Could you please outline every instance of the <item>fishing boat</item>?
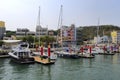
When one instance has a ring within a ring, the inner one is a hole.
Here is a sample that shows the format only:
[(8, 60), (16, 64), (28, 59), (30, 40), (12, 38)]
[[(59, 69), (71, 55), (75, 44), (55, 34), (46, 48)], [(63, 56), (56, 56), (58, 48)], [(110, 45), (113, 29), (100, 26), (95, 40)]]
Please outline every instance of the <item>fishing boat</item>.
[(113, 47), (111, 46), (112, 47), (108, 46), (106, 49), (105, 45), (103, 49), (104, 52), (103, 53), (99, 53), (99, 54), (106, 55), (114, 55), (116, 53), (113, 51)]
[[(68, 44), (66, 48), (65, 44), (63, 44), (63, 31), (62, 18), (62, 10), (63, 12), (62, 7), (64, 6), (61, 5), (59, 17), (58, 27), (60, 28), (60, 42), (58, 41), (59, 42), (61, 46), (61, 50), (57, 51), (55, 51), (55, 55), (56, 53), (58, 57), (67, 58), (74, 58), (75, 59), (80, 57), (76, 54), (75, 50), (74, 52), (71, 46), (68, 47)], [(71, 30), (71, 29), (70, 28), (70, 30)], [(71, 42), (72, 44), (72, 41)], [(70, 45), (71, 45), (71, 44), (70, 43)]]
[[(104, 53), (104, 50), (102, 48), (98, 47), (94, 47), (93, 49), (92, 47), (91, 54), (96, 55)], [(86, 51), (86, 53), (89, 53), (90, 52), (88, 48)]]
[(82, 48), (81, 46), (80, 53), (78, 53), (79, 57), (82, 58), (94, 58), (95, 57), (93, 53), (92, 55), (92, 51), (91, 47), (85, 51), (84, 50), (83, 46)]
[(79, 53), (79, 57), (82, 58), (94, 58), (95, 56), (91, 54), (87, 53)]
[(61, 51), (56, 51), (55, 54), (57, 54), (58, 57), (65, 58), (70, 58), (75, 59), (79, 58), (78, 54), (74, 52)]
[(110, 51), (106, 51), (103, 53), (98, 53), (101, 55), (114, 55), (115, 53)]
[(34, 63), (35, 62), (33, 57), (32, 54), (31, 50), (29, 48), (29, 44), (28, 43), (25, 43), (18, 45), (16, 48), (12, 49), (12, 51), (8, 53), (10, 56), (12, 61), (23, 64), (32, 63)]
[(57, 52), (55, 53), (59, 56), (57, 57), (67, 58), (71, 58), (76, 59), (80, 57), (75, 53), (73, 52), (71, 53), (63, 51), (59, 51), (61, 52)]

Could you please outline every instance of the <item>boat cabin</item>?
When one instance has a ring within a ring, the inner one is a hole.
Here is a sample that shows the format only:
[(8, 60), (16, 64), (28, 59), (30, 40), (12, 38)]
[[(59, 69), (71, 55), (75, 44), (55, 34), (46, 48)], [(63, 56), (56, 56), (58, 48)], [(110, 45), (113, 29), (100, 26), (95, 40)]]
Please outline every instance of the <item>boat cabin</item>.
[(27, 51), (25, 52), (21, 51), (17, 52), (12, 51), (14, 56), (16, 56), (18, 58), (29, 58), (31, 54), (32, 53)]

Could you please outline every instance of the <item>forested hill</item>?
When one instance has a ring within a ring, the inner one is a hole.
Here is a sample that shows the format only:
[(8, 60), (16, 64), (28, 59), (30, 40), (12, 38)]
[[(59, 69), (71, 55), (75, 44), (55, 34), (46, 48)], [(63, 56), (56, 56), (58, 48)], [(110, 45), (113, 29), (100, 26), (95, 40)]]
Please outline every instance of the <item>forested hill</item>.
[(82, 32), (84, 39), (93, 39), (94, 36), (97, 36), (97, 28), (99, 32), (100, 37), (101, 36), (105, 35), (110, 36), (111, 35), (111, 31), (115, 30), (116, 31), (120, 31), (120, 27), (111, 25), (99, 25), (99, 27), (97, 26), (82, 26)]

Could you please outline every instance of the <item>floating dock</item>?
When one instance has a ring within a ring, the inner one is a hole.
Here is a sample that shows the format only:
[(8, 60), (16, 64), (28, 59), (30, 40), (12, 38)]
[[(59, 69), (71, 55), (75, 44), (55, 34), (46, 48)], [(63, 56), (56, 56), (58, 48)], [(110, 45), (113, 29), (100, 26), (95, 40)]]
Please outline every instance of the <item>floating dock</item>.
[(50, 60), (48, 59), (50, 58), (43, 58), (39, 56), (34, 56), (34, 58), (35, 62), (46, 65), (50, 64), (54, 64), (55, 62), (56, 61)]

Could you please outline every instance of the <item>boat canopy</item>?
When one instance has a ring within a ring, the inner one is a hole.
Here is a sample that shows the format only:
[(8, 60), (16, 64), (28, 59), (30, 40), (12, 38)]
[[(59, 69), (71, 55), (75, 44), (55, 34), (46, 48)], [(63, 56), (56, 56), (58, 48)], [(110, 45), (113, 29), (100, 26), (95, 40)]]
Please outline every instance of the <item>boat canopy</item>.
[(20, 40), (3, 40), (3, 42), (8, 43), (18, 43), (22, 41)]

